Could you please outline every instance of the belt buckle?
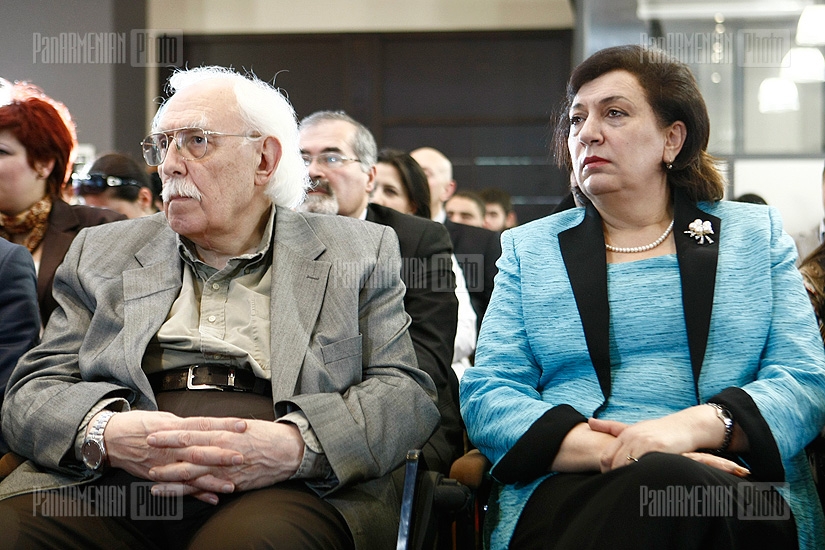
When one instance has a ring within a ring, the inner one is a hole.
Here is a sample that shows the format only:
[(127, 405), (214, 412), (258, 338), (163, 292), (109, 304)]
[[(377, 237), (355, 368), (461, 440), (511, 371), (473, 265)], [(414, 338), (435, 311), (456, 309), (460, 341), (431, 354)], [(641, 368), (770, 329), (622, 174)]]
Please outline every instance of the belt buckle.
[(188, 390), (216, 390), (225, 391), (227, 388), (231, 390), (234, 389), (235, 375), (234, 368), (230, 368), (226, 387), (212, 384), (193, 384), (194, 376), (193, 369), (198, 367), (198, 365), (188, 366), (187, 378), (187, 382), (186, 386)]

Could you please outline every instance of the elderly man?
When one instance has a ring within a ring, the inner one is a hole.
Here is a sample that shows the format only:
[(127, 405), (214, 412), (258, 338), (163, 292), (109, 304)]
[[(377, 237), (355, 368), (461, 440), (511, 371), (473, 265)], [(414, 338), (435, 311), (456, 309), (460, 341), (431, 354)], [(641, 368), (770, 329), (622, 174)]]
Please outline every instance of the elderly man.
[(455, 294), (455, 277), (452, 270), (452, 249), (448, 233), (440, 224), (368, 202), (375, 183), (377, 150), (375, 139), (366, 127), (343, 112), (321, 111), (312, 114), (302, 120), (300, 126), (300, 148), (314, 185), (302, 209), (361, 219), (391, 227), (398, 236), (403, 260), (402, 278), (407, 288), (404, 300), (407, 313), (411, 316), (410, 335), (415, 348), (419, 366), (431, 376), (437, 387), (441, 424), (422, 450), (424, 461), (429, 469), (447, 474), (453, 461), (464, 453), (463, 425), (458, 408), (458, 380), (451, 366), (458, 316), (458, 301)]
[[(112, 509), (118, 491), (97, 491), (110, 497), (87, 503), (85, 518), (38, 513), (43, 491), (0, 501), (0, 530), (20, 547), (32, 547), (49, 538), (55, 547), (208, 548), (259, 546), (294, 548), (384, 548), (394, 544), (400, 500), (389, 474), (402, 463), (406, 449), (421, 446), (438, 422), (433, 383), (418, 367), (408, 334), (397, 240), (392, 230), (336, 216), (312, 216), (288, 210), (303, 198), (307, 174), (298, 150), (295, 116), (287, 101), (271, 86), (216, 67), (177, 72), (169, 82), (174, 95), (160, 108), (143, 146), (147, 163), (160, 166), (165, 213), (88, 230), (79, 234), (58, 273), (54, 291), (59, 303), (40, 345), (24, 356), (12, 376), (3, 413), (3, 429), (13, 450), (33, 460), (16, 469), (0, 486), (2, 497), (54, 486), (62, 489), (49, 497), (50, 511), (84, 497), (66, 485), (90, 482), (86, 496), (96, 487), (124, 489), (131, 507)], [(149, 516), (141, 499), (159, 498), (171, 513)]]

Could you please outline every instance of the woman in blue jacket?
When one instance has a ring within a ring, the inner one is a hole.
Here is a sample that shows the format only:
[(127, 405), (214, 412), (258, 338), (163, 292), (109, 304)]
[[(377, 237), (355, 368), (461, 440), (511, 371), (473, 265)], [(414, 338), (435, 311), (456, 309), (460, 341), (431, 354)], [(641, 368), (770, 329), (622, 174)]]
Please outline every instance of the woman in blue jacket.
[(557, 156), (572, 172), (585, 204), (504, 233), (494, 294), (481, 329), (475, 367), (467, 371), (461, 383), (461, 407), (471, 441), (493, 462), (492, 475), (500, 484), (488, 519), (492, 548), (795, 548), (823, 548), (823, 517), (804, 450), (825, 423), (825, 354), (799, 273), (793, 241), (783, 230), (778, 212), (771, 207), (722, 201), (724, 182), (707, 151), (710, 119), (690, 69), (661, 53), (635, 45), (600, 50), (574, 70), (569, 83), (565, 111), (556, 136)]

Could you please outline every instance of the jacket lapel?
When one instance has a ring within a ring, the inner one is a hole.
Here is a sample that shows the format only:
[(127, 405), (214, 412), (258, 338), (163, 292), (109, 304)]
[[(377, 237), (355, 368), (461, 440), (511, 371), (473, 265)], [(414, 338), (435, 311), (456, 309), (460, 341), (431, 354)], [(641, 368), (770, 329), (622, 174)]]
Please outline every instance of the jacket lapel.
[(127, 369), (135, 382), (135, 386), (148, 396), (155, 395), (142, 369), (141, 360), (151, 337), (158, 332), (172, 304), (180, 292), (182, 281), (182, 261), (177, 251), (177, 241), (174, 233), (164, 222), (164, 228), (153, 236), (147, 235), (148, 243), (134, 255), (139, 267), (123, 271), (124, 313), (124, 344)]
[(41, 264), (38, 273), (37, 289), (38, 299), (42, 302), (46, 295), (50, 293), (56, 269), (63, 260), (78, 230), (80, 223), (70, 206), (62, 201), (54, 200), (49, 216), (48, 225), (42, 244)]
[[(681, 192), (676, 192), (674, 202), (674, 235), (680, 272), (683, 305), (692, 367), (696, 389), (698, 396), (698, 381), (707, 345), (713, 304), (719, 247), (721, 236), (721, 220), (701, 210)], [(710, 235), (711, 243), (706, 237), (703, 245), (699, 240), (689, 234), (688, 226), (697, 219), (710, 222), (714, 234)]]
[(323, 301), (332, 263), (316, 260), (326, 249), (325, 245), (319, 240), (303, 216), (279, 207), (276, 212), (272, 251), (272, 280), (270, 309), (271, 331), (271, 378), (274, 402), (282, 401), (294, 395), (296, 384)]
[[(701, 210), (678, 190), (674, 198), (674, 234), (681, 281), (683, 306), (695, 387), (698, 395), (698, 382), (707, 345), (712, 311), (720, 237), (721, 220)], [(606, 404), (611, 394), (611, 377), (609, 343), (609, 308), (607, 285), (606, 257), (601, 219), (596, 209), (591, 205), (586, 208), (585, 216), (581, 224), (559, 233), (559, 244), (582, 323), (589, 354), (593, 363)], [(710, 222), (714, 234), (702, 244), (689, 233), (688, 226), (696, 219)]]
[(590, 357), (595, 369), (606, 404), (611, 394), (611, 376), (609, 346), (609, 304), (608, 300), (606, 256), (601, 218), (596, 209), (591, 205), (586, 207), (585, 216), (582, 223), (560, 233), (558, 238), (561, 252), (572, 288), (582, 323)]

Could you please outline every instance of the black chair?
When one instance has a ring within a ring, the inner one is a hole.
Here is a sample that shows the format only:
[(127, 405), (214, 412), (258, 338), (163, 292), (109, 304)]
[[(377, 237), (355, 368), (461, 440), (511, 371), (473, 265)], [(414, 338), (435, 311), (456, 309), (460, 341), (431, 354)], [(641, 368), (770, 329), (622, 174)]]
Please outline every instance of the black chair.
[(436, 472), (424, 470), (420, 463), (420, 450), (410, 450), (407, 456), (397, 550), (480, 550), (482, 546), (482, 529), (492, 482), (489, 472), (491, 463), (477, 450), (471, 450), (452, 464), (449, 479)]
[(420, 463), (421, 450), (415, 449), (407, 452), (400, 521), (397, 542), (397, 550), (432, 550), (436, 548), (452, 548), (452, 536), (444, 530), (444, 526), (449, 526), (457, 514), (465, 512), (471, 507), (473, 495), (470, 489), (457, 481), (446, 477), (437, 472), (424, 470)]
[(825, 508), (825, 437), (819, 435), (806, 447), (807, 455), (811, 468), (813, 477), (816, 484), (818, 495), (823, 508)]

